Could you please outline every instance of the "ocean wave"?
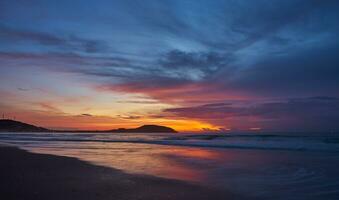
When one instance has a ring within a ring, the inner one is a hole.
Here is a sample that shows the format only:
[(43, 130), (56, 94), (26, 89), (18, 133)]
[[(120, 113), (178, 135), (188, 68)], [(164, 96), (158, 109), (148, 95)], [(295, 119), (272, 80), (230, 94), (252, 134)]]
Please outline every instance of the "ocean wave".
[(86, 142), (117, 143), (115, 142), (126, 143), (140, 143), (164, 145), (189, 146), (193, 147), (226, 148), (251, 149), (287, 150), (300, 151), (314, 151), (339, 152), (339, 138), (337, 137), (292, 136), (270, 135), (216, 135), (211, 134), (201, 135), (194, 135), (170, 136), (167, 134), (161, 134), (151, 135), (147, 134), (129, 135), (118, 135), (120, 134), (113, 135), (91, 134), (43, 134), (39, 133), (29, 134), (0, 134), (0, 141), (7, 142)]

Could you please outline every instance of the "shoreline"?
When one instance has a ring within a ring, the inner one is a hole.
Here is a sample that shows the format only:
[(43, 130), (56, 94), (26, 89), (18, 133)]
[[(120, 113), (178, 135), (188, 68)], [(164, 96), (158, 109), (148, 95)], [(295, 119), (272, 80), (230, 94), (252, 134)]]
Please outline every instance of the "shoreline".
[(93, 200), (100, 199), (143, 199), (151, 200), (166, 199), (170, 200), (191, 199), (245, 199), (245, 198), (226, 191), (222, 191), (176, 180), (162, 178), (146, 175), (129, 174), (117, 169), (93, 165), (84, 161), (69, 157), (33, 153), (10, 146), (0, 146), (0, 197), (8, 200), (13, 199), (37, 200), (42, 199), (89, 199)]

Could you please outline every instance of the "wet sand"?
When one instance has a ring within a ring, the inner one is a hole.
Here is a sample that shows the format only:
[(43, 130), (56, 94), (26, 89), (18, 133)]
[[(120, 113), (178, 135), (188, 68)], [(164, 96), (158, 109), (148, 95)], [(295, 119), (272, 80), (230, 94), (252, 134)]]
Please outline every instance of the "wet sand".
[(38, 154), (32, 153), (12, 147), (8, 147), (0, 146), (0, 199), (12, 200), (44, 200), (48, 199), (52, 200), (56, 199), (71, 200), (80, 199), (84, 200), (111, 199), (117, 200), (121, 199), (135, 200), (133, 199), (148, 200), (168, 200), (172, 199), (178, 200), (183, 199), (187, 200), (192, 199), (197, 200), (208, 199), (212, 199), (216, 200), (221, 199), (246, 199), (226, 191), (221, 191), (214, 189), (179, 181), (143, 175), (128, 174), (116, 169), (98, 166), (93, 165), (75, 158), (42, 154)]

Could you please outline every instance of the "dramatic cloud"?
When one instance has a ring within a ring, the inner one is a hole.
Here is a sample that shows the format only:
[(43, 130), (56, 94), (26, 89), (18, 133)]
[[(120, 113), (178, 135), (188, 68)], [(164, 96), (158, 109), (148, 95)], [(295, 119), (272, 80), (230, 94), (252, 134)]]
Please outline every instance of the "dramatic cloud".
[(93, 115), (85, 113), (83, 114), (81, 114), (81, 116), (88, 117), (92, 117)]
[[(56, 3), (45, 1), (15, 1), (5, 0), (0, 2), (0, 72), (3, 76), (0, 89), (4, 95), (7, 91), (19, 93), (32, 101), (38, 90), (52, 91), (60, 96), (71, 96), (80, 93), (84, 96), (95, 97), (106, 106), (112, 101), (135, 106), (142, 110), (155, 102), (153, 112), (160, 116), (166, 116), (199, 120), (220, 126), (247, 127), (261, 126), (270, 129), (306, 129), (337, 128), (335, 121), (339, 117), (333, 113), (337, 108), (336, 100), (314, 99), (306, 98), (310, 96), (328, 96), (339, 98), (338, 88), (339, 82), (339, 38), (339, 2), (334, 0), (323, 1), (313, 0), (259, 0), (254, 2), (245, 0), (235, 1), (231, 0), (199, 1), (175, 1), (171, 0), (157, 1), (103, 1), (99, 2), (74, 0), (70, 1), (61, 0)], [(127, 107), (122, 106), (110, 114), (131, 120), (145, 117), (141, 114), (134, 115), (126, 111)], [(4, 103), (24, 104), (23, 98)], [(77, 110), (79, 116), (88, 112), (85, 107)], [(48, 110), (48, 105), (39, 105)], [(92, 106), (98, 102), (86, 103)], [(161, 110), (167, 110), (163, 113), (157, 113)], [(151, 111), (144, 109), (144, 114)], [(53, 105), (56, 109), (61, 106)], [(323, 112), (316, 112), (318, 108)]]

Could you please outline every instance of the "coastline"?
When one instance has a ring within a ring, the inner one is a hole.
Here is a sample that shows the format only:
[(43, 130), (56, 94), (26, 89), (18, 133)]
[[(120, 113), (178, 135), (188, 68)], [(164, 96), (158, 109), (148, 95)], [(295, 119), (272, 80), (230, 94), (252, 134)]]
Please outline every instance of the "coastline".
[(244, 199), (243, 197), (227, 192), (175, 180), (160, 178), (154, 176), (129, 174), (116, 169), (98, 166), (93, 165), (75, 158), (42, 154), (31, 153), (14, 147), (6, 146), (0, 146), (0, 197), (8, 200), (13, 199), (39, 200), (40, 199), (89, 199), (93, 200), (100, 199), (143, 199), (147, 200), (158, 199), (174, 199), (178, 200), (183, 199)]

